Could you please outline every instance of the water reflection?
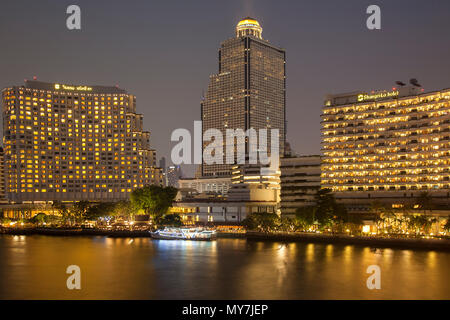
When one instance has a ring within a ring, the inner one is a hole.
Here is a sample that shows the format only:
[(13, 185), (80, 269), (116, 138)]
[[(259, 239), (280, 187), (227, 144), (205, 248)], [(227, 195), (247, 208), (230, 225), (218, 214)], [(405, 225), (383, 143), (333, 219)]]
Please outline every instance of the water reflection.
[[(0, 235), (0, 299), (7, 299), (384, 299), (450, 299), (450, 280), (447, 268), (450, 262), (450, 254), (445, 252), (381, 249), (343, 245), (246, 241), (241, 239), (221, 239), (211, 242), (153, 240), (146, 238), (66, 237), (20, 236)], [(82, 291), (67, 290), (65, 286), (66, 277), (65, 270), (69, 264), (79, 265), (82, 271)], [(382, 273), (382, 290), (367, 290), (367, 267), (374, 264), (379, 265)]]

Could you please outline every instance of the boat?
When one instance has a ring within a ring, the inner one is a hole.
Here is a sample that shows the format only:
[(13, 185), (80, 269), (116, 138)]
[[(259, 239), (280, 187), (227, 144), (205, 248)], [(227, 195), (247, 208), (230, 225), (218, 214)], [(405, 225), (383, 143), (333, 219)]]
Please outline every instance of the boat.
[(156, 239), (171, 240), (213, 240), (217, 238), (217, 234), (215, 230), (213, 230), (202, 228), (187, 228), (169, 227), (165, 227), (167, 228), (157, 230), (157, 231), (151, 233), (152, 238)]

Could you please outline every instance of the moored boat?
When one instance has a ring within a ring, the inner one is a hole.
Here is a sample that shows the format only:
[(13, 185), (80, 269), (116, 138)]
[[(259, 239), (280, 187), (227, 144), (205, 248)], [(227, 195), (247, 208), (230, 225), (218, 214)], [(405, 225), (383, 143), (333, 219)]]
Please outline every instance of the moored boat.
[(156, 239), (173, 240), (212, 240), (216, 239), (217, 235), (216, 231), (202, 228), (187, 228), (165, 227), (167, 228), (157, 230), (157, 231), (151, 233), (152, 238)]

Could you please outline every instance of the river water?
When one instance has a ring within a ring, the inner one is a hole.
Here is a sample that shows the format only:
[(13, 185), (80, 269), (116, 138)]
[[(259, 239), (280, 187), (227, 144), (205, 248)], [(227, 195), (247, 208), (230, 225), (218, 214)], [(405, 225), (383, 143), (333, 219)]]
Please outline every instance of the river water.
[[(66, 237), (0, 235), (0, 299), (450, 299), (450, 252), (390, 249), (378, 249), (349, 245), (247, 241), (243, 239), (221, 239), (209, 242), (155, 240), (145, 238)], [(67, 277), (66, 269), (69, 265), (78, 265), (81, 270), (81, 290), (68, 290), (66, 284)], [(366, 272), (369, 265), (379, 265), (381, 272), (381, 289), (368, 290), (366, 283), (369, 276)]]

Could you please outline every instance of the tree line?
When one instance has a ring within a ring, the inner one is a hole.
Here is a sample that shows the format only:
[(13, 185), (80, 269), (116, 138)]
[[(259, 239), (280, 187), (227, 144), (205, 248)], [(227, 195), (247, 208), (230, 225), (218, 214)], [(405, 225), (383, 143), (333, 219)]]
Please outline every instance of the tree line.
[(177, 189), (173, 187), (162, 187), (153, 185), (149, 185), (133, 190), (130, 196), (130, 200), (123, 200), (111, 202), (103, 202), (95, 203), (87, 201), (78, 201), (72, 205), (59, 201), (53, 201), (51, 208), (51, 214), (40, 213), (31, 218), (22, 220), (26, 222), (42, 224), (43, 223), (63, 225), (71, 226), (80, 224), (86, 221), (91, 221), (106, 217), (113, 218), (122, 218), (131, 220), (137, 215), (146, 215), (150, 216), (154, 224), (161, 225), (171, 225), (178, 226), (182, 224), (181, 217), (177, 214), (170, 214), (169, 210), (177, 194)]

